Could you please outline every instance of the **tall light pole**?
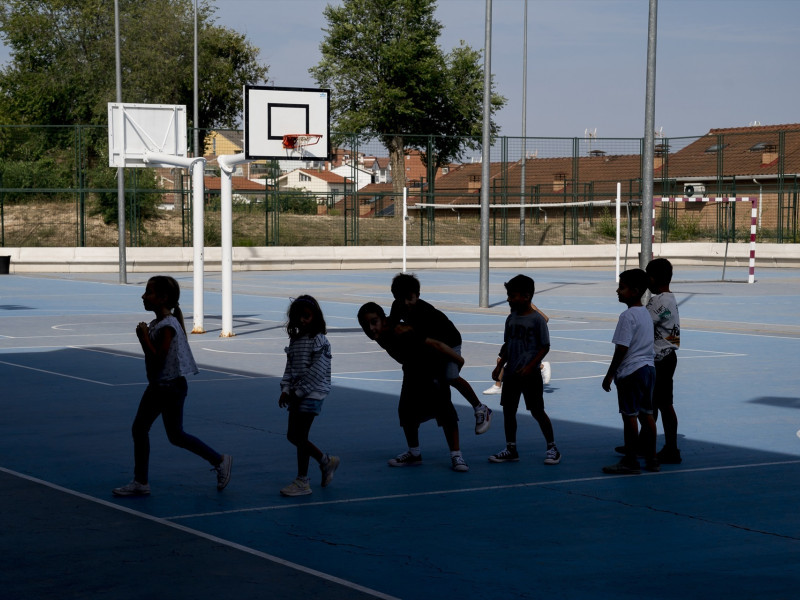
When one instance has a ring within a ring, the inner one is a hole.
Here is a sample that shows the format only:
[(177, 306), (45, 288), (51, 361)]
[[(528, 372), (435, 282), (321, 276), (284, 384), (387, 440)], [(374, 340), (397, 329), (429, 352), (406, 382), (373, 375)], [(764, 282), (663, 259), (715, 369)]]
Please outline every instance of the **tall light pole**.
[[(124, 167), (117, 167), (118, 217), (118, 234), (119, 256), (119, 284), (127, 284), (126, 268), (125, 213), (125, 200)], [(114, 0), (115, 40), (116, 84), (116, 102), (121, 104), (122, 100), (121, 71), (120, 40), (119, 11), (118, 0)]]
[(524, 9), (523, 62), (522, 91), (522, 120), (521, 124), (522, 136), (522, 145), (520, 199), (520, 219), (519, 242), (521, 246), (525, 246), (525, 201), (526, 179), (525, 175), (526, 171), (526, 146), (527, 138), (526, 115), (527, 102), (526, 98), (527, 92), (527, 45), (528, 23), (528, 0), (524, 0)]
[(198, 100), (199, 96), (198, 77), (198, 0), (195, 0), (194, 13), (194, 68), (193, 75), (194, 79), (193, 98), (193, 118), (194, 132), (193, 142), (194, 158), (200, 157), (199, 131), (199, 113)]
[(652, 257), (652, 249), (654, 161), (655, 117), (656, 52), (657, 24), (657, 0), (650, 0), (649, 6), (646, 85), (645, 125), (643, 158), (641, 234), (641, 251), (639, 259), (640, 268), (644, 269)]
[(489, 200), (491, 137), (491, 41), (492, 19), (492, 0), (486, 0), (484, 63), (483, 125), (482, 140), (481, 188), (480, 195), (480, 262), (479, 289), (479, 307), (487, 308), (489, 303)]

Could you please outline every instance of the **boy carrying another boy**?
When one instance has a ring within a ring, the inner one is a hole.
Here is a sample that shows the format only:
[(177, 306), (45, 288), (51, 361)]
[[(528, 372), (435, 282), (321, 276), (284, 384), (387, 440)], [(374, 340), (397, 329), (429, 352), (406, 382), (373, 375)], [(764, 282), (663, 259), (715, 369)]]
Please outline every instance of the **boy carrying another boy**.
[(445, 361), (453, 361), (461, 367), (464, 360), (448, 346), (440, 341), (426, 337), (409, 326), (400, 324), (391, 326), (382, 307), (373, 302), (368, 302), (358, 310), (358, 321), (366, 335), (377, 342), (391, 356), (402, 365), (403, 379), (398, 409), (398, 414), (408, 446), (407, 451), (388, 461), (389, 466), (398, 467), (422, 465), (419, 437), (419, 427), (421, 423), (434, 418), (443, 431), (450, 451), (452, 470), (463, 473), (469, 470), (460, 450), (457, 412), (451, 401), (449, 382), (441, 378)]
[(504, 339), (497, 365), (493, 371), (492, 378), (497, 381), (502, 370), (504, 375), (501, 397), (503, 411), (506, 448), (496, 454), (489, 457), (489, 461), (495, 463), (519, 461), (519, 456), (516, 445), (517, 425), (516, 415), (521, 395), (525, 398), (526, 407), (537, 422), (547, 443), (547, 448), (544, 463), (550, 465), (558, 464), (562, 457), (555, 444), (552, 424), (544, 408), (542, 377), (540, 373), (540, 363), (550, 350), (549, 332), (545, 318), (531, 305), (536, 286), (532, 278), (518, 274), (505, 284), (510, 312), (505, 324)]
[[(414, 275), (401, 273), (394, 277), (391, 286), (391, 291), (394, 298), (389, 317), (390, 324), (405, 323), (426, 337), (446, 343), (460, 358), (462, 339), (460, 333), (456, 327), (444, 313), (420, 298), (420, 282)], [(459, 373), (460, 368), (456, 361), (450, 360), (444, 366), (444, 378), (448, 384), (457, 390), (473, 407), (476, 421), (475, 434), (481, 434), (487, 431), (490, 426), (492, 411), (480, 401), (471, 386)]]

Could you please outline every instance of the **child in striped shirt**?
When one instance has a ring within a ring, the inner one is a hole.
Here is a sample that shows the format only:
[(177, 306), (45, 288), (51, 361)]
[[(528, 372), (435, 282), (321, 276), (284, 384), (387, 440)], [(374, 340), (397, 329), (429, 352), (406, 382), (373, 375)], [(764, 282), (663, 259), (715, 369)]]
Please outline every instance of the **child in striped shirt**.
[(280, 494), (288, 497), (312, 494), (308, 476), (309, 461), (312, 457), (319, 463), (322, 474), (321, 486), (325, 487), (330, 483), (340, 462), (339, 457), (325, 454), (309, 440), (309, 432), (315, 417), (320, 413), (323, 401), (331, 389), (331, 347), (326, 335), (326, 325), (320, 306), (314, 298), (308, 295), (302, 295), (291, 302), (287, 313), (288, 319), (286, 328), (290, 341), (285, 350), (287, 357), (285, 372), (280, 383), (281, 391), (279, 406), (288, 408), (289, 416), (287, 438), (297, 449), (298, 474), (295, 480), (280, 490)]

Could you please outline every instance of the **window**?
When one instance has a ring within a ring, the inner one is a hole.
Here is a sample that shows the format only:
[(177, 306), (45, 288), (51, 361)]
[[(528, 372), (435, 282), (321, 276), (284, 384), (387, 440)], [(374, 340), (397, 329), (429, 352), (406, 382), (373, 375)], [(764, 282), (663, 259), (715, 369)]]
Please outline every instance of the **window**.
[(759, 142), (751, 147), (749, 150), (751, 152), (776, 152), (777, 146), (773, 144), (766, 142)]
[(306, 174), (301, 172), (299, 175), (299, 181), (304, 182), (309, 182), (311, 181), (311, 177), (310, 176)]
[(729, 145), (727, 144), (715, 144), (705, 149), (706, 154), (707, 153), (716, 153), (722, 150)]

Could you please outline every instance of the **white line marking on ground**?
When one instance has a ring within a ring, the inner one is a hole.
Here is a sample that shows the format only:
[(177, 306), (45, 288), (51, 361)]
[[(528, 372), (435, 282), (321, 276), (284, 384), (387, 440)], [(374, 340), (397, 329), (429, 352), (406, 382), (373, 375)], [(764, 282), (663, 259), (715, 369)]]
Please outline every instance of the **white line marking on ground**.
[(319, 578), (385, 600), (400, 600), (397, 598), (389, 595), (331, 575), (286, 560), (216, 536), (169, 521), (165, 519), (134, 510), (127, 507), (87, 495), (37, 478), (0, 467), (0, 471), (5, 473), (102, 506), (109, 508), (189, 534), (222, 545), (229, 547), (272, 562)]
[[(619, 476), (599, 475), (597, 476), (551, 481), (526, 482), (513, 484), (421, 492), (345, 499), (340, 500), (273, 505), (240, 509), (229, 511), (220, 511), (162, 517), (166, 520), (175, 520), (225, 515), (250, 512), (267, 511), (330, 505), (391, 500), (402, 500), (419, 497), (512, 489), (553, 486), (564, 484), (619, 480)], [(794, 460), (708, 467), (663, 471), (656, 473), (643, 473), (638, 477), (666, 476), (670, 475), (716, 471), (786, 465), (800, 464), (800, 459)]]
[(82, 381), (105, 386), (113, 387), (113, 384), (86, 378), (79, 377), (42, 369), (5, 361), (0, 361), (0, 364), (3, 364), (24, 369), (60, 377)]

